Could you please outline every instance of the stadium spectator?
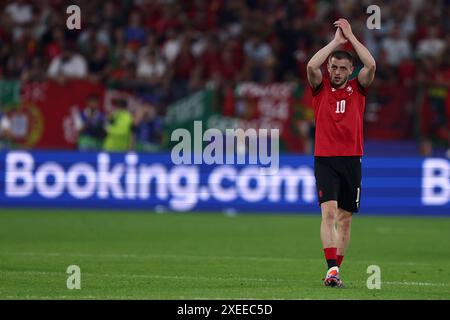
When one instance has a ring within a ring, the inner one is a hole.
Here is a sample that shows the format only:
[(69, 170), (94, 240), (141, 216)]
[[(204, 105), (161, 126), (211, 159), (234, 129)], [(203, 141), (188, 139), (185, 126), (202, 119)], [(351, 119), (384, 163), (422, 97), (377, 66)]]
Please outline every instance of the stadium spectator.
[(149, 103), (143, 103), (138, 109), (135, 116), (133, 130), (135, 139), (134, 141), (135, 145), (134, 150), (142, 152), (155, 152), (161, 150), (161, 142), (163, 125), (162, 120), (158, 115), (155, 106)]
[(42, 40), (44, 47), (44, 53), (49, 62), (50, 61), (51, 61), (56, 57), (61, 54), (63, 46), (64, 46), (64, 33), (62, 29), (63, 28), (57, 28), (50, 31), (49, 31), (42, 36)]
[(220, 52), (218, 68), (217, 69), (218, 75), (220, 78), (220, 83), (222, 84), (231, 85), (237, 81), (241, 76), (241, 65), (239, 57), (235, 54), (231, 45), (226, 45)]
[(10, 3), (6, 6), (5, 11), (8, 15), (13, 25), (12, 36), (14, 40), (20, 37), (23, 31), (23, 27), (28, 24), (32, 22), (33, 18), (33, 8), (27, 1), (23, 0), (17, 0)]
[(423, 91), (423, 99), (421, 99), (419, 123), (420, 125), (420, 145), (422, 155), (427, 156), (432, 156), (434, 148), (450, 148), (450, 61), (448, 57), (444, 56), (440, 59), (431, 55), (424, 57), (421, 61), (421, 70), (418, 78)]
[(49, 66), (47, 73), (49, 77), (58, 80), (64, 80), (68, 78), (81, 78), (86, 77), (88, 73), (88, 69), (86, 59), (80, 54), (74, 52), (75, 48), (73, 45), (64, 45), (61, 54), (53, 58)]
[(173, 63), (176, 58), (177, 57), (180, 50), (181, 40), (180, 41), (180, 36), (177, 35), (174, 29), (169, 29), (166, 34), (166, 39), (163, 44), (162, 47), (162, 53), (166, 61), (170, 62), (168, 63)]
[(142, 18), (140, 12), (135, 11), (130, 14), (129, 25), (125, 30), (125, 42), (132, 47), (138, 48), (144, 44), (146, 39), (147, 33), (146, 29), (142, 25)]
[(108, 52), (107, 48), (103, 45), (98, 42), (95, 47), (94, 53), (90, 57), (88, 61), (88, 68), (89, 78), (94, 81), (100, 81), (104, 79), (107, 75), (109, 58), (108, 56)]
[(143, 79), (149, 84), (152, 85), (156, 85), (161, 83), (166, 72), (166, 64), (160, 56), (156, 49), (153, 49), (142, 56), (139, 61), (137, 67), (136, 76)]
[(91, 95), (88, 99), (86, 107), (77, 117), (75, 122), (78, 133), (78, 149), (82, 151), (86, 151), (101, 150), (106, 133), (105, 128), (105, 116), (101, 109), (100, 97), (96, 95)]
[(161, 8), (157, 8), (156, 10), (159, 11), (159, 14), (154, 15), (155, 21), (151, 22), (151, 27), (159, 36), (164, 35), (167, 31), (171, 29), (173, 30), (182, 28), (182, 25), (180, 19), (182, 15), (179, 1), (166, 1)]
[(211, 35), (212, 36), (208, 36), (205, 42), (204, 47), (200, 55), (200, 60), (203, 62), (200, 65), (202, 77), (206, 79), (210, 79), (216, 76), (220, 71), (219, 71), (221, 63), (221, 49), (219, 44), (218, 39)]
[(109, 25), (114, 29), (124, 25), (125, 24), (124, 17), (119, 10), (119, 7), (113, 2), (115, 1), (105, 1), (103, 6), (103, 10), (100, 11), (101, 19), (99, 19), (105, 23), (105, 24)]
[(417, 54), (419, 57), (432, 56), (436, 57), (441, 55), (445, 47), (445, 43), (444, 39), (440, 38), (438, 35), (439, 31), (436, 26), (430, 26), (428, 29), (428, 36), (418, 42), (417, 49)]
[(270, 45), (258, 34), (254, 34), (248, 39), (244, 45), (244, 51), (246, 55), (249, 70), (250, 70), (250, 81), (262, 82), (266, 79), (268, 70), (270, 66), (273, 62), (274, 58), (272, 49)]
[(403, 59), (407, 59), (411, 57), (411, 47), (409, 42), (400, 34), (400, 29), (396, 24), (392, 29), (389, 34), (382, 42), (381, 47), (385, 51), (387, 55), (387, 59), (388, 63), (392, 66), (397, 66)]
[[(423, 100), (420, 96), (436, 81), (444, 81), (445, 61), (450, 52), (450, 41), (448, 35), (450, 28), (450, 6), (448, 1), (403, 0), (380, 3), (382, 11), (381, 30), (372, 30), (365, 27), (367, 2), (353, 1), (338, 2), (320, 1), (257, 1), (239, 0), (227, 1), (169, 0), (132, 0), (122, 1), (80, 0), (76, 2), (82, 9), (82, 29), (69, 31), (66, 27), (64, 14), (66, 7), (63, 1), (8, 0), (0, 2), (0, 78), (27, 81), (41, 81), (47, 76), (54, 79), (84, 78), (117, 88), (146, 90), (148, 94), (163, 96), (163, 103), (159, 105), (162, 117), (167, 105), (211, 84), (219, 88), (232, 88), (240, 81), (252, 81), (263, 83), (274, 81), (286, 81), (305, 82), (305, 63), (327, 39), (330, 29), (329, 21), (345, 15), (356, 21), (355, 30), (375, 57), (379, 66), (376, 79), (369, 95), (383, 97), (376, 91), (391, 92), (396, 80), (414, 94), (408, 96), (407, 109), (421, 110)], [(376, 130), (392, 122), (376, 114), (382, 109), (367, 105)], [(416, 112), (415, 122), (403, 127), (410, 128), (429, 121), (430, 117), (419, 116), (420, 112)], [(419, 130), (414, 133), (409, 129), (401, 135), (420, 140), (425, 133)], [(382, 88), (376, 84), (382, 81), (390, 85)], [(378, 99), (382, 106), (386, 101)], [(428, 70), (431, 63), (434, 70)], [(435, 73), (437, 78), (430, 80)]]
[(102, 148), (106, 151), (114, 151), (112, 152), (126, 151), (130, 150), (131, 146), (132, 132), (133, 119), (131, 113), (127, 109), (127, 100), (123, 99), (118, 99), (115, 103), (113, 110), (112, 109), (107, 117), (106, 132), (106, 137)]
[(172, 87), (173, 99), (175, 100), (179, 99), (188, 95), (192, 88), (199, 88), (195, 86), (198, 79), (197, 78), (199, 74), (197, 67), (197, 62), (195, 58), (191, 52), (191, 48), (192, 40), (189, 33), (187, 31), (183, 36), (179, 53), (173, 63), (171, 72), (172, 78)]
[(0, 150), (6, 148), (8, 148), (10, 144), (11, 130), (11, 122), (9, 118), (5, 113), (0, 111)]

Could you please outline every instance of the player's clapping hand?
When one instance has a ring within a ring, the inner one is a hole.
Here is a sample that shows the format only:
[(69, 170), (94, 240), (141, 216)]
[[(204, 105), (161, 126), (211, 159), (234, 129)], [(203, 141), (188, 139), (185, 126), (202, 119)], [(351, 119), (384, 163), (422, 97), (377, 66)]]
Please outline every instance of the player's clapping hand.
[(337, 28), (334, 39), (339, 45), (344, 44), (347, 42), (347, 41), (343, 34), (342, 33), (341, 29), (339, 28)]
[(334, 26), (338, 28), (338, 30), (341, 29), (344, 37), (347, 39), (351, 39), (349, 38), (353, 36), (353, 34), (350, 23), (345, 19), (343, 18), (341, 18), (334, 22)]

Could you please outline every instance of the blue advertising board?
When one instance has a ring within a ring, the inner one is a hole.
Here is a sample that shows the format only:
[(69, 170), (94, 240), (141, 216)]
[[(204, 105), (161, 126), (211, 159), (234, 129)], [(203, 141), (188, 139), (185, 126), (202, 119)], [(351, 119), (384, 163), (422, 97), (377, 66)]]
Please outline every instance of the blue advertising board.
[[(259, 167), (254, 165), (208, 165), (204, 164), (174, 165), (169, 154), (97, 153), (34, 151), (11, 150), (0, 152), (0, 207), (67, 208), (101, 208), (182, 211), (220, 211), (294, 213), (304, 213), (319, 212), (316, 191), (312, 156), (281, 155), (279, 161), (279, 171), (275, 174), (262, 173)], [(400, 158), (363, 157), (363, 175), (360, 214), (405, 215), (433, 215), (450, 216), (450, 160), (443, 158)]]

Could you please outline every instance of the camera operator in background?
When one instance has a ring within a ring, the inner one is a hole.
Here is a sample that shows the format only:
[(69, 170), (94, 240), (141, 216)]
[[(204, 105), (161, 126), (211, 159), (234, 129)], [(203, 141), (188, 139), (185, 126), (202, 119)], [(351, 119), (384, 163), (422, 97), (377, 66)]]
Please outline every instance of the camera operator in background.
[(143, 103), (138, 109), (135, 115), (134, 122), (133, 130), (135, 139), (134, 140), (134, 149), (139, 152), (156, 152), (161, 150), (160, 146), (161, 146), (162, 131), (163, 127), (162, 119), (158, 116), (158, 112), (155, 106), (149, 103)]
[(78, 143), (78, 149), (82, 151), (90, 151), (101, 150), (106, 134), (104, 126), (105, 120), (105, 116), (101, 109), (100, 98), (96, 95), (91, 95), (88, 99), (86, 108), (80, 113), (76, 123), (76, 127), (79, 134)]
[(131, 149), (132, 136), (133, 118), (131, 114), (127, 108), (128, 104), (127, 100), (123, 99), (119, 99), (115, 101), (113, 108), (107, 116), (107, 119), (105, 127), (106, 131), (106, 137), (103, 146), (103, 150), (108, 151), (116, 152), (127, 151)]

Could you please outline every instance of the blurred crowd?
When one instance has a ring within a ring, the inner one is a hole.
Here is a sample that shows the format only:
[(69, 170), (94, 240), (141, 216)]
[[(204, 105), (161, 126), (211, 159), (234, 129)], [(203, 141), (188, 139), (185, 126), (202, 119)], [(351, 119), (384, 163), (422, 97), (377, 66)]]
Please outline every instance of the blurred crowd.
[[(450, 89), (450, 0), (342, 1), (296, 0), (83, 0), (76, 1), (50, 0), (13, 0), (1, 1), (0, 40), (0, 79), (20, 79), (24, 81), (38, 81), (49, 78), (64, 82), (72, 78), (85, 78), (113, 87), (137, 90), (152, 96), (152, 107), (144, 103), (139, 114), (133, 114), (130, 120), (136, 133), (146, 117), (161, 116), (167, 104), (206, 86), (218, 88), (228, 88), (241, 81), (268, 83), (288, 81), (304, 82), (306, 78), (306, 63), (313, 54), (334, 36), (333, 21), (345, 16), (351, 23), (354, 33), (369, 49), (377, 61), (377, 75), (368, 99), (366, 122), (380, 123), (378, 117), (385, 117), (392, 122), (403, 121), (396, 126), (403, 131), (398, 138), (419, 138), (424, 154), (430, 153), (431, 142), (438, 141), (448, 145), (450, 138), (449, 114), (445, 104), (433, 103), (422, 113), (422, 98), (434, 87)], [(66, 25), (66, 7), (76, 3), (81, 9), (81, 30), (67, 30)], [(366, 7), (372, 3), (381, 7), (381, 30), (368, 30)], [(396, 110), (378, 110), (386, 102), (379, 100), (404, 94), (404, 99), (394, 103)], [(90, 115), (102, 122), (104, 116), (97, 111)], [(81, 115), (80, 124), (84, 121), (88, 115)], [(154, 125), (156, 133), (160, 126)]]
[(132, 113), (129, 109), (129, 103), (127, 99), (115, 99), (112, 104), (112, 107), (105, 112), (101, 105), (101, 98), (95, 94), (88, 97), (86, 105), (81, 112), (77, 111), (75, 115), (75, 127), (78, 132), (78, 148), (82, 151), (91, 151), (102, 150), (114, 152), (133, 150), (140, 152), (156, 152), (161, 150), (162, 134), (162, 129), (163, 123), (157, 112), (156, 108), (152, 104), (144, 102), (139, 102), (138, 107)]

